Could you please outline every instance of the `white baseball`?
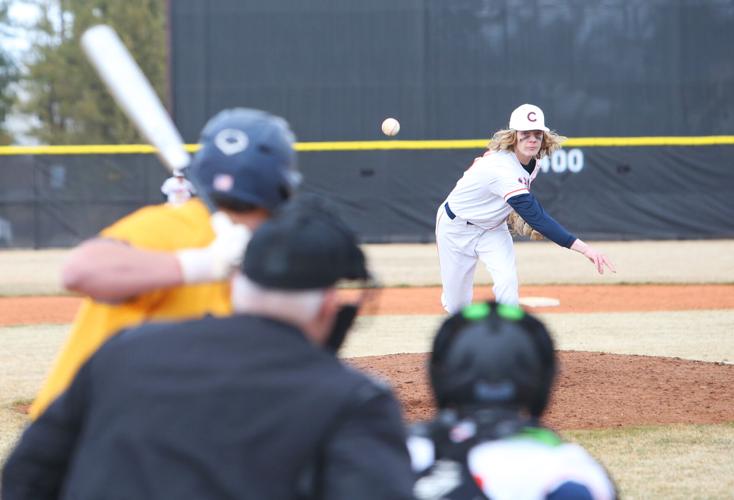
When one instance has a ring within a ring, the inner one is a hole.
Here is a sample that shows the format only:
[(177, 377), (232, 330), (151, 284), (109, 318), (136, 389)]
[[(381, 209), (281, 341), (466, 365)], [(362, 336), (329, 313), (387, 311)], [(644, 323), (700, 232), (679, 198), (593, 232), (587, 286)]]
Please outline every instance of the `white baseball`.
[(385, 119), (382, 123), (381, 128), (383, 133), (388, 136), (394, 136), (398, 134), (400, 130), (400, 124), (397, 119), (390, 117)]

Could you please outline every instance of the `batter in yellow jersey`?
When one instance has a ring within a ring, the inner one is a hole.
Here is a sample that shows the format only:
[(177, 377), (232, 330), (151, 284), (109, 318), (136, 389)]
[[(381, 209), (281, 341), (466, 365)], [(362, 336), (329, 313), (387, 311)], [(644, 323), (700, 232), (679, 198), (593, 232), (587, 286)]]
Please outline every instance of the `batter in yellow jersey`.
[[(81, 365), (112, 335), (120, 330), (151, 320), (182, 320), (201, 316), (205, 314), (223, 315), (231, 313), (228, 281), (218, 282), (184, 285), (148, 292), (118, 304), (103, 303), (89, 298), (84, 299), (74, 321), (70, 334), (47, 379), (30, 409), (31, 417), (35, 419), (67, 386)], [(133, 246), (152, 250), (171, 251), (192, 247), (206, 247), (214, 238), (214, 233), (209, 223), (209, 214), (205, 206), (196, 198), (178, 207), (165, 204), (142, 208), (102, 231), (101, 236), (117, 240)]]
[(101, 232), (99, 237), (83, 243), (72, 251), (62, 270), (62, 281), (67, 289), (87, 296), (79, 309), (69, 336), (30, 410), (32, 419), (38, 418), (67, 387), (83, 363), (111, 336), (120, 330), (151, 321), (187, 320), (208, 314), (226, 315), (231, 313), (228, 278), (241, 262), (252, 231), (290, 198), (301, 179), (296, 167), (295, 137), (284, 119), (259, 110), (235, 108), (222, 111), (210, 119), (202, 131), (199, 142), (201, 146), (187, 169), (187, 174), (217, 210), (212, 216), (200, 199), (192, 199), (181, 205), (164, 204), (143, 208), (123, 218)]

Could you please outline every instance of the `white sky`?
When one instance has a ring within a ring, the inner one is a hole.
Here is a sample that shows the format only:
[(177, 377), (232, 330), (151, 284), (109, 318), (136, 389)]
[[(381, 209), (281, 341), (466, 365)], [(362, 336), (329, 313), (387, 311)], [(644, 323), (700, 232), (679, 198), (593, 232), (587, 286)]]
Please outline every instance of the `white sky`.
[[(19, 54), (28, 49), (30, 45), (30, 41), (27, 32), (21, 28), (17, 28), (12, 30), (10, 34), (2, 36), (2, 46), (15, 57), (19, 57)], [(14, 21), (27, 25), (31, 24), (40, 13), (37, 7), (23, 1), (13, 1), (9, 9), (9, 17)]]
[[(23, 53), (29, 49), (31, 41), (28, 31), (21, 27), (12, 29), (9, 33), (0, 34), (0, 39), (3, 49), (13, 57), (17, 63), (21, 63)], [(10, 114), (6, 119), (5, 125), (15, 136), (15, 144), (24, 145), (35, 145), (39, 142), (31, 138), (26, 135), (29, 125), (33, 122), (33, 118), (18, 114)], [(8, 14), (11, 20), (26, 26), (31, 25), (39, 14), (39, 9), (35, 6), (21, 0), (18, 0), (11, 3)], [(16, 86), (15, 92), (23, 92), (22, 87)]]

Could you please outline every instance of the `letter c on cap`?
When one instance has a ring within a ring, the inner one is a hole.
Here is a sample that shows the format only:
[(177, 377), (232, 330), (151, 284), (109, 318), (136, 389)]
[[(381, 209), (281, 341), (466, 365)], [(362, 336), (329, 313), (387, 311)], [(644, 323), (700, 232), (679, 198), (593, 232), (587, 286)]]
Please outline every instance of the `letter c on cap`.
[(528, 113), (527, 118), (530, 122), (534, 122), (537, 121), (536, 114), (534, 111), (532, 111)]

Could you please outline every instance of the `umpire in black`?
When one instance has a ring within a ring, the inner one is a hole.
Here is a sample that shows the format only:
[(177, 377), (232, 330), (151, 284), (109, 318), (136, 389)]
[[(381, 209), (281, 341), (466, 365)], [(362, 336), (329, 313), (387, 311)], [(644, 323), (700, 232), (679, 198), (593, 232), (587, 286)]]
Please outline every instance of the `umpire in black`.
[(369, 273), (352, 231), (319, 206), (295, 204), (257, 230), (250, 243), (241, 273), (232, 280), (234, 315), (179, 323), (147, 324), (114, 336), (84, 365), (68, 390), (25, 432), (3, 469), (2, 499), (254, 499), (261, 500), (319, 498), (338, 500), (412, 498), (413, 479), (398, 402), (387, 388), (339, 362), (335, 354), (357, 312), (358, 302), (343, 303), (335, 285), (343, 279), (369, 280)]

